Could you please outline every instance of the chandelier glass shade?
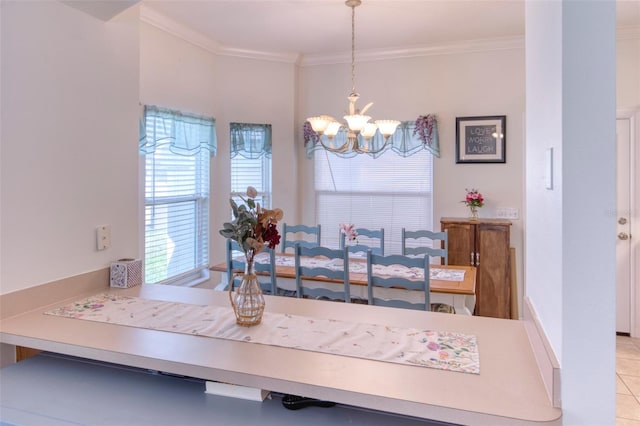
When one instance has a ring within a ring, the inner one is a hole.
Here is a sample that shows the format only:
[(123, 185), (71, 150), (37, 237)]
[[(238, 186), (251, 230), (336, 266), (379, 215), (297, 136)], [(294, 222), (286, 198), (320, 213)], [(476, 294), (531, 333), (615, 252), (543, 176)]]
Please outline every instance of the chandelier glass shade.
[[(355, 89), (355, 8), (361, 4), (361, 0), (348, 0), (344, 3), (351, 8), (351, 21), (352, 25), (351, 38), (351, 68), (352, 90), (348, 97), (349, 103), (348, 114), (343, 117), (346, 122), (346, 127), (330, 115), (323, 115), (306, 118), (312, 128), (320, 137), (320, 142), (325, 149), (332, 152), (343, 153), (349, 151), (357, 153), (367, 153), (374, 154), (382, 151), (386, 146), (391, 135), (393, 135), (400, 121), (396, 120), (376, 120), (370, 123), (371, 117), (365, 113), (374, 103), (370, 103), (360, 110), (355, 105), (360, 96)], [(343, 126), (347, 128), (347, 140), (342, 146), (332, 146), (331, 142)], [(374, 150), (368, 142), (378, 131), (384, 138), (384, 144)], [(323, 136), (328, 139), (329, 144), (324, 143)], [(365, 143), (361, 143), (363, 138)]]

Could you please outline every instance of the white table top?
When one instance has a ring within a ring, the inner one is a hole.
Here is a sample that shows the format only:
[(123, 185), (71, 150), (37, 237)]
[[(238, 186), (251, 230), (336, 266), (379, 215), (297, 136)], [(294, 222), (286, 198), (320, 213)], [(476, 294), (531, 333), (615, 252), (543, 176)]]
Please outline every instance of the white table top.
[[(144, 329), (44, 315), (44, 311), (83, 298), (80, 294), (1, 320), (0, 325), (0, 340), (5, 343), (212, 380), (223, 381), (275, 391), (331, 400), (341, 403), (425, 418), (464, 424), (516, 425), (543, 422), (559, 422), (561, 411), (550, 404), (522, 322), (489, 318), (463, 316), (362, 305), (281, 297), (266, 296), (267, 311), (379, 323), (402, 327), (423, 327), (440, 331), (451, 331), (477, 335), (480, 354), (480, 375), (468, 374), (269, 346)], [(211, 290), (155, 285), (144, 285), (125, 290), (110, 289), (120, 294), (188, 303), (225, 305), (229, 303), (228, 294)]]

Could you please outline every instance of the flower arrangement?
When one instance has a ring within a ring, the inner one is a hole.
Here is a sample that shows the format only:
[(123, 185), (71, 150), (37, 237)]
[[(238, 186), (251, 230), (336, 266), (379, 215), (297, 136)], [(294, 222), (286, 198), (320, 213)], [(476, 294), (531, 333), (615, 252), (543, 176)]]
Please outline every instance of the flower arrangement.
[(304, 145), (307, 146), (310, 142), (314, 145), (319, 142), (320, 136), (313, 129), (310, 122), (309, 121), (305, 121), (303, 127), (303, 133)]
[(466, 206), (470, 208), (471, 214), (471, 220), (476, 221), (478, 218), (478, 209), (484, 205), (484, 199), (481, 193), (476, 189), (470, 189), (472, 190), (464, 189), (467, 191), (466, 195), (465, 200), (462, 201)]
[(484, 199), (482, 194), (475, 189), (470, 189), (472, 190), (464, 189), (467, 191), (465, 200), (461, 202), (463, 202), (466, 206), (471, 207), (483, 207), (484, 203)]
[(358, 234), (353, 224), (340, 224), (340, 229), (341, 233), (345, 235), (345, 239), (349, 241), (354, 242), (357, 244), (357, 240)]
[(419, 138), (423, 141), (423, 144), (429, 146), (432, 144), (434, 135), (434, 128), (436, 124), (436, 118), (435, 114), (430, 114), (426, 115), (422, 115), (417, 118), (415, 122), (415, 128), (413, 133), (414, 137), (417, 134)]
[(262, 208), (259, 203), (254, 202), (258, 192), (254, 187), (248, 186), (246, 193), (246, 198), (241, 196), (243, 203), (239, 205), (232, 199), (230, 199), (234, 219), (230, 222), (225, 222), (222, 229), (219, 232), (223, 237), (232, 239), (238, 242), (244, 252), (248, 264), (253, 264), (254, 256), (263, 250), (265, 245), (272, 249), (275, 248), (280, 241), (280, 235), (277, 229), (277, 222), (283, 219), (283, 211), (278, 208), (271, 210)]

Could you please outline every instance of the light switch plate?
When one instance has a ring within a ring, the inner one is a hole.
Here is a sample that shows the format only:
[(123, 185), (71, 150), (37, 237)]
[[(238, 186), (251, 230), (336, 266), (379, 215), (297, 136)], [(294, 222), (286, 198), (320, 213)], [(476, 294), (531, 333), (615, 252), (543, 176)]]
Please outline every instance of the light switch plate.
[(497, 208), (496, 212), (496, 216), (499, 218), (504, 219), (519, 219), (519, 211), (517, 208), (503, 207), (501, 208)]

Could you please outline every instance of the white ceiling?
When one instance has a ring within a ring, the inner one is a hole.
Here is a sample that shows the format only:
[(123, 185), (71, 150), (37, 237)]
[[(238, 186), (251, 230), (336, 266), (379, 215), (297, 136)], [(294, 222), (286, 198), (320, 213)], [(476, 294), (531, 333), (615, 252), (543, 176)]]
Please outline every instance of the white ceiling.
[[(144, 9), (190, 29), (219, 46), (267, 53), (296, 55), (300, 57), (308, 57), (349, 53), (351, 48), (351, 9), (345, 5), (343, 0), (143, 0)], [(524, 36), (524, 0), (363, 0), (362, 5), (356, 8), (356, 51), (367, 51), (431, 47), (469, 40), (502, 39)], [(640, 26), (640, 0), (617, 0), (618, 28), (636, 28)]]

